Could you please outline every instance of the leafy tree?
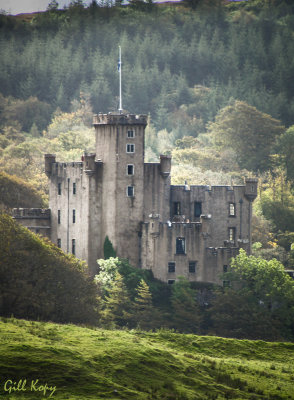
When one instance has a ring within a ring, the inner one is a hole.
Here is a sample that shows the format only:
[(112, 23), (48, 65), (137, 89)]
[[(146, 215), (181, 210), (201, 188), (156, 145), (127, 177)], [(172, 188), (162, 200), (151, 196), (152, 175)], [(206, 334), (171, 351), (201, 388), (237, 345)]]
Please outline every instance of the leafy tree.
[(5, 316), (13, 315), (18, 318), (49, 320), (57, 322), (66, 322), (96, 324), (98, 319), (98, 304), (96, 298), (96, 288), (88, 274), (85, 264), (78, 260), (74, 256), (65, 254), (49, 241), (34, 234), (16, 222), (10, 217), (4, 214), (0, 218), (0, 315)]
[(278, 153), (281, 157), (281, 159), (280, 160), (286, 171), (287, 180), (291, 182), (291, 186), (294, 187), (294, 126), (291, 126), (287, 131), (280, 136), (278, 143)]
[(235, 101), (233, 105), (228, 106), (222, 109), (217, 115), (214, 123), (209, 124), (209, 132), (214, 138), (216, 144), (224, 147), (230, 147), (236, 152), (238, 162), (241, 168), (245, 168), (254, 171), (266, 171), (271, 165), (269, 156), (273, 153), (273, 148), (275, 141), (283, 132), (284, 128), (278, 120), (274, 119), (270, 116), (259, 111), (254, 107), (240, 101)]
[(244, 250), (240, 250), (240, 254), (231, 262), (231, 271), (225, 274), (225, 279), (231, 281), (232, 287), (219, 294), (216, 298), (212, 307), (210, 310), (215, 332), (219, 333), (222, 332), (226, 335), (237, 337), (259, 338), (270, 339), (279, 339), (283, 338), (292, 339), (294, 332), (293, 318), (294, 316), (294, 282), (285, 271), (283, 265), (275, 259), (267, 261), (261, 258), (257, 258), (253, 256), (247, 256)]
[(58, 9), (59, 3), (55, 0), (51, 0), (47, 7), (47, 10), (50, 11), (54, 11)]

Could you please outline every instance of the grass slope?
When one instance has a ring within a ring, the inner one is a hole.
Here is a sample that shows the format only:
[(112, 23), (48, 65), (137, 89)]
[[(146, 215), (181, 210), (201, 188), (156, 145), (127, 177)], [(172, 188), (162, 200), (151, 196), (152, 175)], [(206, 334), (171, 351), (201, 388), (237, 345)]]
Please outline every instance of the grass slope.
[[(51, 398), (58, 399), (137, 399), (202, 399), (265, 399), (269, 400), (294, 399), (294, 343), (271, 343), (260, 341), (239, 340), (178, 334), (165, 331), (154, 333), (135, 331), (113, 331), (83, 328), (71, 325), (62, 325), (1, 318), (0, 327), (0, 397), (6, 399), (47, 399), (52, 392), (48, 390), (45, 395), (39, 385), (57, 386)], [(28, 380), (22, 391), (4, 392), (4, 385), (9, 379), (16, 383), (16, 388), (19, 380)], [(42, 391), (35, 391), (38, 387)]]

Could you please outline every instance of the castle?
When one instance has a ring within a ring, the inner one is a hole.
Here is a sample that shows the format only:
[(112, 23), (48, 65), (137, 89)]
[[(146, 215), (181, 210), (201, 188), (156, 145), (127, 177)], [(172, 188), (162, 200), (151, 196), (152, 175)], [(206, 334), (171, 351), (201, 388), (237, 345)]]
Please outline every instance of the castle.
[(49, 210), (31, 209), (14, 209), (14, 217), (35, 232), (46, 235), (65, 252), (70, 252), (87, 262), (92, 273), (97, 273), (97, 259), (103, 258), (103, 247), (106, 236), (108, 236), (118, 256), (129, 260), (131, 264), (139, 268), (150, 269), (156, 278), (171, 284), (180, 276), (185, 276), (188, 280), (224, 284), (220, 275), (227, 270), (231, 258), (237, 255), (240, 248), (244, 248), (248, 254), (251, 250), (251, 227), (252, 203), (257, 195), (257, 179), (246, 179), (244, 186), (204, 186), (172, 185), (170, 180), (171, 160), (170, 156), (160, 155), (160, 163), (144, 163), (144, 134), (147, 121), (147, 116), (121, 113), (96, 114), (93, 121), (96, 138), (96, 154), (84, 154), (81, 162), (64, 163), (56, 161), (55, 155), (45, 154), (45, 171), (49, 179)]

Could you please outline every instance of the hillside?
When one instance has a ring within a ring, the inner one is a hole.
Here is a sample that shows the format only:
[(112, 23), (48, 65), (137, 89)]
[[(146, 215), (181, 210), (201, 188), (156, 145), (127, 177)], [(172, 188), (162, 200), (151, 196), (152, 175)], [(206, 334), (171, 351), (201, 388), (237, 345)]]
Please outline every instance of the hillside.
[[(165, 331), (150, 333), (139, 331), (112, 331), (85, 328), (69, 325), (61, 325), (2, 318), (0, 325), (0, 361), (1, 395), (6, 381), (11, 380), (17, 384), (22, 379), (20, 386), (27, 390), (13, 392), (5, 397), (11, 400), (48, 398), (61, 399), (137, 399), (202, 399), (265, 399), (269, 400), (294, 399), (293, 388), (293, 378), (294, 344), (284, 343), (268, 343), (260, 341), (237, 340), (178, 334)], [(48, 389), (43, 398), (42, 391), (33, 391), (46, 383), (50, 387), (56, 387), (55, 391)]]

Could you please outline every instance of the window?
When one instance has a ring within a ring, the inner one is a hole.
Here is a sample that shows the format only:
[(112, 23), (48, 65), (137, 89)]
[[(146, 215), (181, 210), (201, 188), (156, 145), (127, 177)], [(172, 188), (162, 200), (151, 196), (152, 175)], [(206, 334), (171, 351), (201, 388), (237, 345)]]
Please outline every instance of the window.
[(58, 183), (58, 195), (61, 195), (61, 183)]
[(194, 216), (196, 217), (200, 217), (202, 213), (202, 203), (200, 202), (195, 202), (194, 205)]
[(76, 240), (74, 239), (72, 239), (72, 254), (75, 255), (76, 251)]
[(135, 131), (133, 130), (128, 130), (127, 133), (127, 137), (130, 138), (134, 138), (135, 136)]
[(230, 281), (223, 281), (223, 287), (230, 287)]
[(185, 254), (185, 238), (179, 237), (176, 240), (176, 254)]
[(73, 213), (73, 223), (77, 222), (76, 221), (76, 212), (74, 208)]
[(134, 165), (130, 164), (128, 165), (127, 166), (127, 175), (134, 175)]
[(168, 265), (168, 272), (171, 273), (175, 273), (175, 262), (169, 262)]
[(171, 279), (169, 279), (168, 282), (169, 286), (170, 285), (175, 283), (175, 280)]
[(58, 224), (62, 223), (61, 222), (61, 210), (58, 210)]
[(235, 203), (229, 203), (229, 216), (236, 216), (236, 214)]
[(134, 197), (134, 187), (132, 186), (128, 186), (127, 189), (127, 196), (130, 197)]
[(196, 271), (196, 261), (190, 261), (188, 266), (189, 268), (189, 273), (195, 273)]
[(181, 203), (179, 202), (175, 202), (173, 203), (174, 209), (174, 215), (181, 215)]
[(73, 195), (77, 194), (76, 193), (76, 184), (74, 181), (73, 186)]
[(135, 151), (135, 145), (133, 144), (127, 144), (126, 147), (126, 152), (129, 153), (134, 153)]
[(235, 242), (236, 230), (236, 228), (229, 228), (229, 241), (234, 242)]
[(61, 248), (61, 240), (59, 237), (57, 240), (57, 244), (58, 248)]
[(228, 270), (228, 266), (227, 265), (223, 265), (223, 271), (225, 274)]

